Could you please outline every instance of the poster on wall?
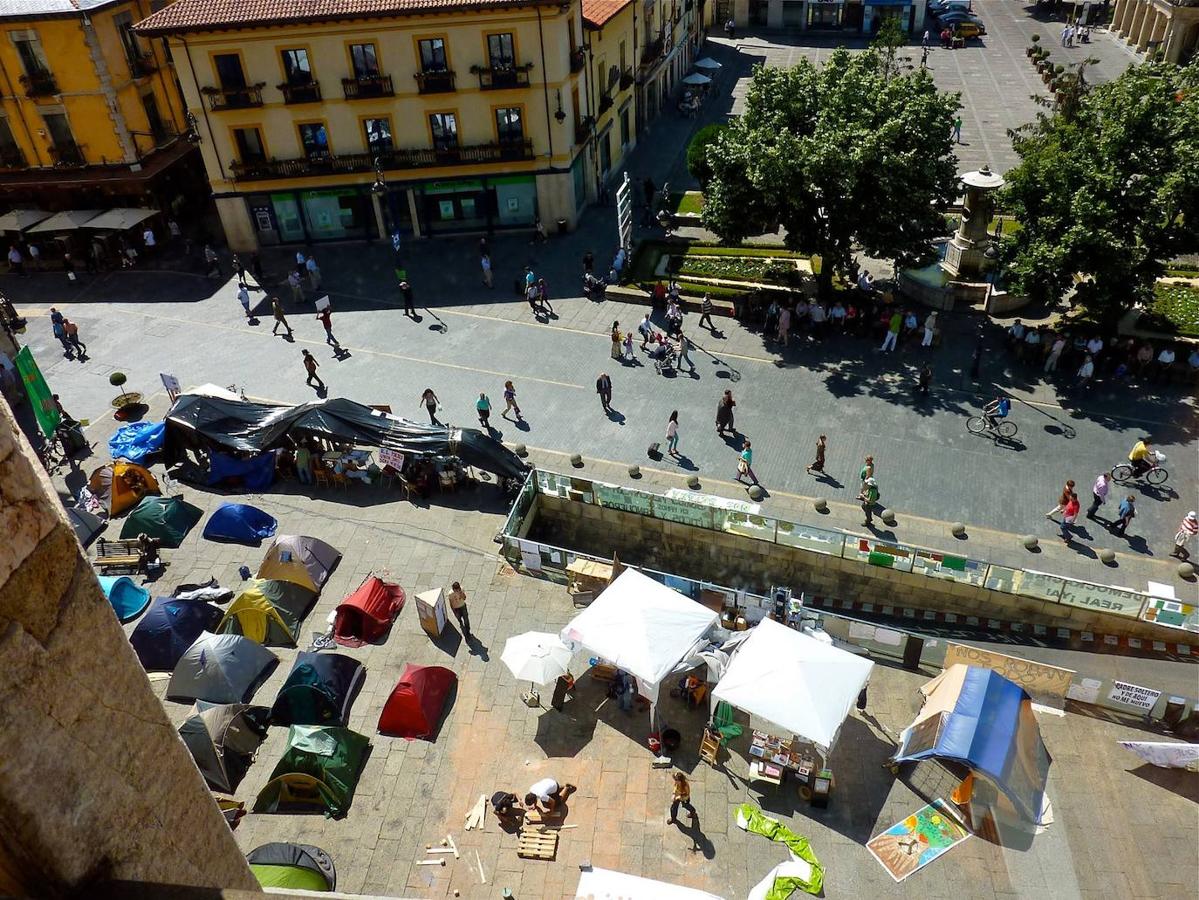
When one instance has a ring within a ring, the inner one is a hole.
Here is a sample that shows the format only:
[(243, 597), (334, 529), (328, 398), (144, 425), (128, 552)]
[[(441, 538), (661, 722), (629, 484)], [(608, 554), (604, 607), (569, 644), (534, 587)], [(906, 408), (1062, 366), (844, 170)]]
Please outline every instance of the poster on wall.
[(1162, 692), (1157, 690), (1119, 681), (1113, 681), (1112, 688), (1108, 695), (1109, 700), (1143, 710), (1147, 712), (1152, 710)]
[(540, 572), (542, 568), (540, 550), (540, 545), (536, 542), (520, 539), (519, 543), (523, 566), (531, 572)]

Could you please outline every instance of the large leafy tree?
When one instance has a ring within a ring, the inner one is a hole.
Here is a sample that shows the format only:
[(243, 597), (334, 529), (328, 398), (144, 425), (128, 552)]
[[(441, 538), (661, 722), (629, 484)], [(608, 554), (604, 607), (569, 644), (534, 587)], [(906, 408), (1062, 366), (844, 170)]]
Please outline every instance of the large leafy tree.
[(1066, 108), (1039, 115), (1037, 121), (1013, 132), (1013, 145), (1021, 160), (1006, 176), (1004, 208), (1016, 216), (1022, 228), (1006, 241), (1003, 254), (1009, 279), (1020, 289), (1039, 299), (1057, 301), (1080, 275), (1079, 300), (1104, 319), (1113, 320), (1152, 294), (1154, 282), (1173, 255), (1195, 249), (1199, 222), (1199, 67), (1151, 62), (1128, 69), (1116, 80), (1072, 95)]
[(898, 74), (876, 50), (853, 54), (840, 48), (819, 68), (806, 61), (789, 69), (757, 68), (748, 89), (745, 112), (709, 146), (706, 157), (712, 174), (705, 191), (703, 223), (728, 244), (783, 226), (788, 247), (822, 255), (822, 288), (827, 289), (833, 268), (847, 268), (857, 245), (870, 255), (904, 262), (926, 254), (930, 239), (944, 231), (943, 212), (957, 192), (956, 163), (951, 151), (952, 120), (959, 104), (957, 96), (938, 91), (926, 71)]

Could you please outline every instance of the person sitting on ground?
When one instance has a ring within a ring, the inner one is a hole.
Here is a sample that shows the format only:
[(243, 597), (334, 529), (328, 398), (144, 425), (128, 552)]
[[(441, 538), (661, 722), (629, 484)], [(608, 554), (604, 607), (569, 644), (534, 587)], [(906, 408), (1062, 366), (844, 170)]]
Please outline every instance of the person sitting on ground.
[(497, 791), (492, 796), (490, 802), (493, 811), (503, 826), (511, 826), (519, 825), (523, 810), (517, 805), (519, 798), (514, 794), (504, 791)]
[(570, 783), (560, 786), (555, 779), (546, 777), (531, 785), (524, 798), (524, 805), (527, 810), (551, 814), (558, 810), (570, 794), (578, 789)]

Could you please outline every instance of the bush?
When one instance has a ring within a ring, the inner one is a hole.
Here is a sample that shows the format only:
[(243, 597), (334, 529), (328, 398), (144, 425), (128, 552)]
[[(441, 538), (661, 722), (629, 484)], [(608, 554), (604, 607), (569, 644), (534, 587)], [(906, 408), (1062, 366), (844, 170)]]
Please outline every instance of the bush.
[(707, 184), (712, 174), (706, 158), (707, 149), (728, 126), (717, 124), (712, 124), (699, 129), (688, 144), (686, 158), (688, 171), (702, 186)]
[(1039, 34), (1034, 33), (1031, 37), (1031, 40), (1034, 45), (1038, 44), (1040, 42), (1041, 38)]

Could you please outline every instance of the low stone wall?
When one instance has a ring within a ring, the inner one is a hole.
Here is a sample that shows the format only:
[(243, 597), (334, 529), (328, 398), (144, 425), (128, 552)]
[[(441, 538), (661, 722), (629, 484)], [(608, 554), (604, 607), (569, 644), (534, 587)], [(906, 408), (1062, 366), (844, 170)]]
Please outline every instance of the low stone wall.
[(1036, 624), (1154, 640), (1176, 640), (1179, 633), (1146, 622), (974, 586), (876, 566), (806, 550), (545, 495), (538, 495), (530, 517), (529, 539), (606, 558), (616, 554), (623, 562), (764, 594), (775, 584), (825, 598), (860, 600), (885, 605)]

